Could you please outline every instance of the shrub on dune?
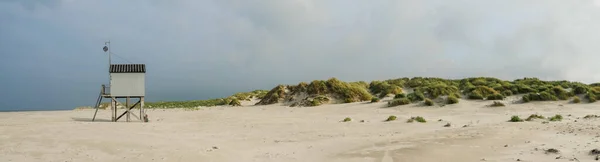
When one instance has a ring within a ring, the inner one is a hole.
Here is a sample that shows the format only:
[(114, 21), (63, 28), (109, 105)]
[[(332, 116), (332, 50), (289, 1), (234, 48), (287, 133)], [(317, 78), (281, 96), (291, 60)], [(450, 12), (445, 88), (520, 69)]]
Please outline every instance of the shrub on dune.
[(422, 92), (416, 91), (412, 93), (409, 93), (407, 96), (407, 98), (412, 102), (423, 101), (425, 98), (424, 94)]
[(391, 107), (401, 105), (406, 105), (411, 103), (409, 99), (405, 98), (401, 98), (399, 99), (395, 99), (391, 101), (388, 102), (388, 106)]
[(453, 96), (449, 96), (447, 99), (447, 104), (455, 104), (459, 102), (459, 99), (457, 97)]
[(427, 98), (427, 100), (426, 98), (424, 104), (427, 106), (433, 106), (434, 104), (434, 102), (430, 99)]
[(381, 100), (377, 97), (373, 97), (371, 100), (372, 103), (378, 102)]
[(396, 94), (394, 97), (394, 99), (402, 98), (406, 98), (406, 94), (402, 93), (398, 93), (400, 94)]
[(487, 96), (487, 100), (502, 100), (504, 99), (504, 95), (497, 93), (495, 94), (494, 94)]
[(573, 98), (572, 102), (575, 103), (580, 103), (581, 101), (579, 97), (577, 96), (573, 97)]
[(230, 101), (229, 105), (234, 106), (241, 106), (241, 102), (237, 99), (234, 99)]

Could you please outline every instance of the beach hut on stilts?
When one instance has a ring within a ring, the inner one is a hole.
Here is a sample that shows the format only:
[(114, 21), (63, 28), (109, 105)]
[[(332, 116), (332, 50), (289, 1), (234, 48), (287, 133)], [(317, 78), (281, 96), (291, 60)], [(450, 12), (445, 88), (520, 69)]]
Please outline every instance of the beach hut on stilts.
[[(146, 69), (145, 64), (111, 64), (110, 58), (111, 53), (109, 47), (111, 42), (106, 42), (104, 48), (103, 47), (104, 52), (108, 52), (109, 60), (109, 87), (103, 84), (101, 88), (100, 93), (95, 106), (96, 109), (92, 121), (95, 121), (97, 113), (103, 99), (107, 99), (110, 100), (110, 108), (112, 116), (110, 121), (116, 122), (124, 116), (127, 122), (131, 121), (131, 116), (133, 116), (140, 121), (147, 122), (148, 119), (144, 109), (145, 85), (145, 77)], [(118, 105), (122, 105), (125, 107), (122, 113), (119, 112)], [(125, 99), (125, 104), (122, 104), (118, 99)], [(131, 99), (138, 101), (132, 104)], [(139, 107), (139, 113), (134, 110)]]

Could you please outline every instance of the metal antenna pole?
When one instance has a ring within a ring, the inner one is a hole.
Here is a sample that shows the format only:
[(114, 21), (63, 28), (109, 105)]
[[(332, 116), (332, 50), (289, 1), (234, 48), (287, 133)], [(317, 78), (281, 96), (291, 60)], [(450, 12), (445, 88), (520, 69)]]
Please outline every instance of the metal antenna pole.
[[(111, 63), (111, 54), (110, 50), (111, 50), (110, 44), (110, 40), (107, 42), (105, 42), (105, 47), (108, 46), (108, 57), (109, 67), (108, 67), (110, 71)], [(110, 74), (109, 72), (109, 84), (110, 82), (110, 78), (111, 80)], [(105, 51), (106, 53), (106, 50)]]

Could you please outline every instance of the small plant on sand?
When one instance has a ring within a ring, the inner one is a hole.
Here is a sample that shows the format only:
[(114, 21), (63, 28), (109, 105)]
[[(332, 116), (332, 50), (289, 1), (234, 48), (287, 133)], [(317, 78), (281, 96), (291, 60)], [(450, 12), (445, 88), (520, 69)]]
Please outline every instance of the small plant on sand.
[(497, 101), (494, 101), (493, 104), (489, 105), (492, 107), (500, 107), (505, 106), (505, 104), (501, 102)]
[(352, 121), (352, 119), (348, 117), (347, 117), (342, 121), (344, 122), (348, 122)]
[(415, 121), (422, 123), (426, 123), (426, 121), (423, 117), (419, 116), (415, 117), (412, 117), (406, 121), (408, 122), (406, 123), (413, 123)]
[(448, 96), (447, 99), (447, 104), (455, 104), (459, 102), (459, 99), (457, 97), (453, 96)]
[(434, 103), (431, 99), (427, 98), (426, 100), (425, 98), (424, 104), (427, 106), (433, 106), (434, 104)]
[(388, 106), (391, 107), (401, 105), (405, 105), (410, 104), (410, 100), (406, 98), (401, 98), (399, 99), (395, 99), (391, 101), (388, 102)]
[(515, 115), (514, 117), (513, 115), (509, 121), (510, 122), (523, 122), (524, 120), (520, 118), (520, 117)]
[(418, 122), (422, 123), (426, 123), (426, 121), (423, 117), (419, 116), (418, 116), (414, 118), (416, 119), (415, 120)]
[(578, 96), (574, 96), (576, 97), (573, 97), (572, 103), (580, 103), (581, 101), (579, 97)]
[(545, 117), (541, 115), (535, 114), (533, 114), (529, 116), (526, 120), (527, 121), (533, 121), (535, 119), (545, 119)]
[(371, 100), (371, 103), (379, 102), (381, 100), (377, 97), (373, 97)]
[(385, 121), (393, 121), (397, 119), (397, 117), (393, 115), (389, 116)]
[(562, 115), (558, 114), (549, 118), (550, 121), (561, 121), (563, 119)]

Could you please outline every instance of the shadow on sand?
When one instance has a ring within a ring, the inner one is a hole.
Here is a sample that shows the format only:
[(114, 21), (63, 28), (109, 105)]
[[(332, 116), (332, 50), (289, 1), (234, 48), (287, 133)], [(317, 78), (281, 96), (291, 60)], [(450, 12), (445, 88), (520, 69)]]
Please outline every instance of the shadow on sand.
[(93, 121), (92, 120), (92, 118), (80, 118), (72, 117), (72, 120), (82, 122), (107, 122), (111, 122), (111, 120), (105, 119), (101, 119), (97, 118)]

